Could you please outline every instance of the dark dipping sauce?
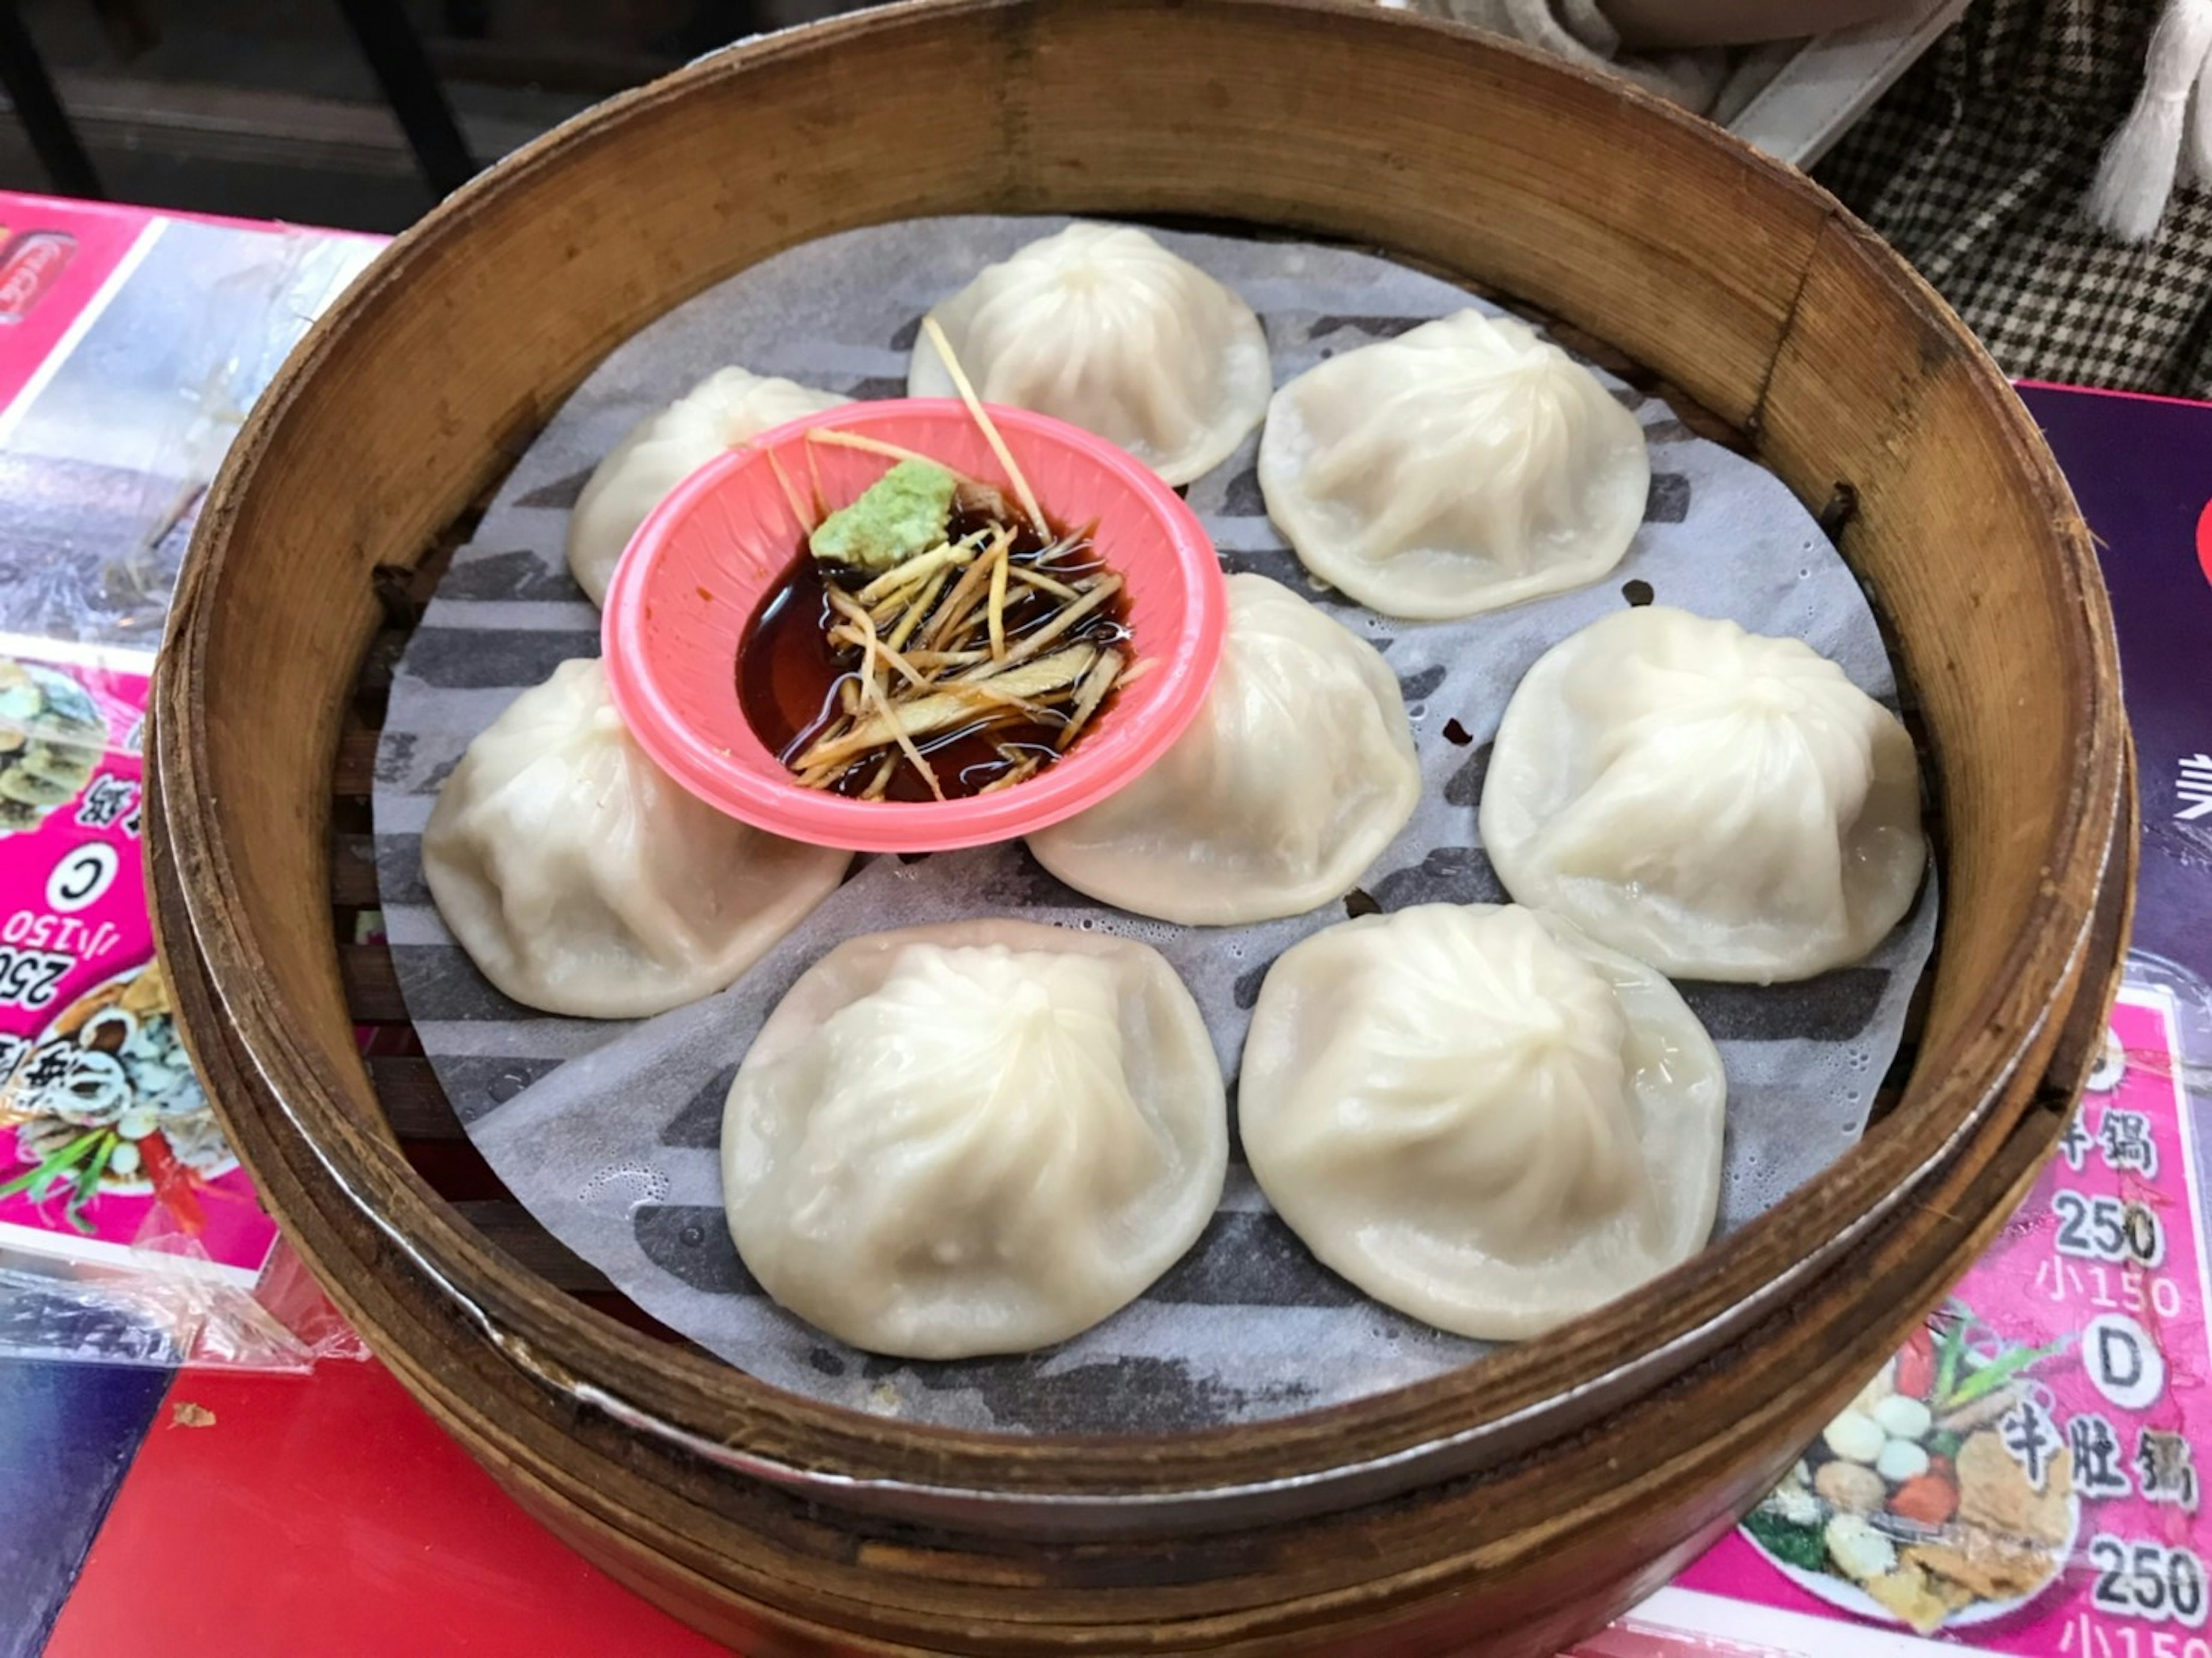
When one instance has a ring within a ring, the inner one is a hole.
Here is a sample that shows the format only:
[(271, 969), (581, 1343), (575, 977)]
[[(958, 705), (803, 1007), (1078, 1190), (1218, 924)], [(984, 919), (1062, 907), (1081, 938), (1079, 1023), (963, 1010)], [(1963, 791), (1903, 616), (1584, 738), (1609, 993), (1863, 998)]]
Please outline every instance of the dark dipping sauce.
[[(872, 579), (872, 573), (816, 561), (803, 538), (793, 566), (764, 598), (748, 624), (737, 656), (736, 679), (740, 708), (756, 735), (787, 768), (842, 715), (842, 684), (856, 680), (863, 658), (858, 647), (830, 642), (830, 631), (842, 621), (827, 598), (830, 581), (854, 595)], [(1035, 720), (1018, 709), (979, 708), (975, 719), (950, 729), (913, 738), (947, 800), (979, 794), (1033, 756), (1039, 772), (1059, 757), (1061, 725)], [(1063, 584), (1109, 573), (1087, 532), (1048, 541), (1027, 524), (1018, 524), (1008, 556), (1010, 566), (1038, 571)], [(1131, 658), (1127, 586), (1053, 638), (1044, 654), (1079, 644), (1117, 648)], [(1002, 615), (1004, 638), (1010, 652), (1068, 606), (1068, 599), (1010, 580)], [(879, 799), (922, 804), (936, 798), (909, 760), (894, 746), (898, 760)], [(948, 525), (946, 541), (954, 543), (1010, 519), (957, 507)], [(880, 762), (854, 765), (822, 792), (854, 799), (866, 792)], [(1119, 691), (1112, 691), (1090, 716), (1073, 740), (1079, 743), (1109, 714)], [(937, 607), (951, 598), (957, 580), (937, 596)], [(1048, 564), (1039, 556), (1054, 549)], [(915, 635), (928, 632), (927, 618)]]

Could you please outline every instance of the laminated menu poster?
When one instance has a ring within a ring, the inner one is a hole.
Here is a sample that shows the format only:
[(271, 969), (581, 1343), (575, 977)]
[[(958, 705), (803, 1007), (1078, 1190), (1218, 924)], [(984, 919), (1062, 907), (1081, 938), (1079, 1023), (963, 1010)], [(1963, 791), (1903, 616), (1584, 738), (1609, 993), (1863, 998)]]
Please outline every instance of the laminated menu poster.
[(0, 1245), (76, 1259), (118, 1260), (142, 1239), (189, 1240), (184, 1256), (252, 1283), (276, 1236), (228, 1145), (181, 1043), (165, 976), (155, 958), (142, 862), (141, 747), (150, 659), (131, 653), (0, 635)]
[(1686, 1649), (1816, 1655), (1986, 1653), (2063, 1658), (2212, 1658), (2212, 1343), (2208, 1343), (2207, 1203), (2212, 1142), (2212, 406), (2030, 386), (2022, 392), (2046, 433), (2101, 544), (2141, 769), (2143, 865), (2133, 950), (2102, 1059), (2060, 1151), (1994, 1248), (1739, 1528), (1632, 1617), (1630, 1625), (1695, 1640)]
[[(143, 1265), (132, 1247), (158, 1246), (169, 1269), (252, 1284), (275, 1239), (182, 1052), (164, 976), (155, 961), (142, 872), (139, 748), (152, 655), (198, 501), (238, 425), (293, 343), (377, 250), (377, 240), (0, 192), (0, 1252), (100, 1266)], [(23, 1344), (33, 1304), (13, 1277), (14, 1313), (0, 1319), (0, 1346)]]

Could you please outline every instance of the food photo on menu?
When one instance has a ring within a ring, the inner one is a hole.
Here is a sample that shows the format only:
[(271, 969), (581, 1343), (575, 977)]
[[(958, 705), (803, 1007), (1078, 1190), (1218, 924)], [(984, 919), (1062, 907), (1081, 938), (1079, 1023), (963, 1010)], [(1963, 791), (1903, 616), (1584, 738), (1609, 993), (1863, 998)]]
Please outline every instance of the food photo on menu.
[[(264, 1520), (272, 1481), (304, 1490), (285, 1533), (203, 1562), (238, 1651), (310, 1650), (294, 1590), (313, 1577), (332, 1650), (404, 1650), (410, 1596), (449, 1606), (448, 1650), (487, 1649), (1485, 1653), (1504, 1658), (2212, 1658), (2202, 1467), (2212, 1434), (2212, 7), (2080, 0), (1467, 3), (930, 1), (749, 37), (568, 124), (439, 206), (356, 202), (364, 234), (276, 227), (216, 200), (162, 210), (0, 193), (0, 1399), (43, 1400), (104, 1470), (51, 1479), (52, 1549), (0, 1655), (118, 1651), (126, 1577), (184, 1593), (143, 1515), (198, 1488)], [(464, 184), (471, 135), (657, 51), (566, 53), (550, 21), (521, 83), (454, 120), (437, 80), (483, 71), (513, 19), (362, 26), (348, 15), (432, 197)], [(912, 199), (881, 193), (886, 88), (958, 60), (999, 88), (995, 137), (915, 131)], [(87, 153), (43, 64), (8, 87), (54, 185)], [(1282, 125), (1336, 59), (1394, 94), (1331, 122)], [(1096, 127), (1140, 38), (1164, 99)], [(1132, 151), (1182, 133), (1190, 170), (1149, 185)], [(189, 1609), (156, 1650), (223, 1646)], [(1077, 138), (1028, 125), (1047, 94)]]
[(8, 917), (0, 944), (0, 1236), (15, 1245), (70, 1254), (81, 1242), (91, 1257), (157, 1235), (188, 1241), (191, 1251), (250, 1283), (273, 1236), (187, 1054), (167, 977), (154, 950), (138, 875), (143, 834), (142, 761), (144, 679), (126, 654), (17, 641), (27, 654), (0, 654), (0, 878)]

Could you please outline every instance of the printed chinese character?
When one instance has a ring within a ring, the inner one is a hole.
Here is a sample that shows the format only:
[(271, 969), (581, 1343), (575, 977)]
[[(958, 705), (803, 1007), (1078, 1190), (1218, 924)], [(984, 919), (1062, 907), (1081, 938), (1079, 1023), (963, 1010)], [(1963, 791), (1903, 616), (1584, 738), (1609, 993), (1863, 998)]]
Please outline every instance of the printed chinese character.
[(2142, 1493), (2147, 1502), (2175, 1505), (2193, 1515), (2198, 1508), (2198, 1485), (2189, 1442), (2184, 1435), (2142, 1429), (2138, 1433), (2136, 1460)]
[(73, 1043), (64, 1042), (50, 1044), (37, 1050), (32, 1056), (23, 1072), (22, 1085), (26, 1092), (35, 1096), (59, 1088), (69, 1080), (71, 1072), (71, 1058), (76, 1050)]
[(2134, 1490), (2127, 1472), (2123, 1445), (2112, 1423), (2100, 1413), (2084, 1412), (2072, 1416), (2068, 1424), (2068, 1443), (2071, 1454), (2075, 1486), (2082, 1496), (2094, 1499), (2125, 1497)]
[(104, 829), (113, 826), (128, 813), (135, 815), (138, 793), (138, 785), (104, 772), (87, 788), (75, 818), (81, 826)]
[(28, 1038), (0, 1033), (0, 1082), (3, 1082), (12, 1076), (18, 1064), (31, 1045)]
[(2086, 1294), (2086, 1283), (2078, 1266), (2069, 1262), (2047, 1258), (2038, 1264), (2033, 1286), (2038, 1292), (2046, 1292), (2051, 1302), (2063, 1305), (2071, 1299), (2080, 1299)]
[(2212, 756), (2201, 752), (2180, 761), (2177, 795), (2185, 808), (2175, 814), (2177, 821), (2188, 822), (2212, 816)]
[(2065, 1132), (2058, 1144), (2058, 1151), (2073, 1171), (2079, 1173), (2084, 1166), (2087, 1152), (2094, 1143), (2084, 1127), (2078, 1113), (2069, 1121)]
[(2099, 1139), (2103, 1160), (2107, 1167), (2116, 1171), (2132, 1170), (2154, 1178), (2158, 1171), (2157, 1149), (2149, 1134), (2149, 1119), (2146, 1114), (2127, 1111), (2108, 1105), (2103, 1114)]
[(122, 823), (121, 828), (128, 836), (135, 840), (141, 837), (141, 810), (135, 806)]
[(2071, 1658), (2125, 1658), (2114, 1645), (2106, 1626), (2098, 1623), (2093, 1612), (2085, 1611), (2064, 1625), (2058, 1645), (2058, 1652)]
[(129, 1076), (112, 1055), (81, 1047), (66, 1037), (46, 1043), (34, 1053), (22, 1078), (27, 1103), (41, 1114), (86, 1123), (108, 1123), (131, 1102)]
[(2059, 1439), (2041, 1409), (2032, 1402), (2024, 1401), (2010, 1409), (2000, 1420), (1999, 1429), (2002, 1443), (2026, 1475), (2032, 1488), (2039, 1494), (2044, 1489), (2053, 1452), (2061, 1448)]

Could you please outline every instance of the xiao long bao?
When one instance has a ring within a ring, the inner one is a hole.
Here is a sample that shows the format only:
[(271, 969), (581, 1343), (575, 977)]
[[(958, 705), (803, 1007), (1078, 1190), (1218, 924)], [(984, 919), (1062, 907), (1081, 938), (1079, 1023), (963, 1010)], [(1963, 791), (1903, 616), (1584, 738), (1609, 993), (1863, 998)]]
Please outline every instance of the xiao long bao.
[(593, 1018), (643, 1017), (698, 999), (729, 985), (840, 884), (852, 854), (784, 841), (724, 816), (684, 790), (649, 760), (619, 720), (597, 659), (564, 661), (546, 682), (523, 693), (474, 741), (441, 789), (422, 838), (423, 871), (437, 910), (486, 978), (509, 998), (544, 1011)]
[(1565, 916), (1595, 939), (1676, 977), (1764, 983), (1805, 979), (1863, 957), (1910, 909), (1927, 861), (1914, 746), (1902, 723), (1803, 641), (1753, 635), (1734, 623), (1658, 604), (1616, 613), (1576, 633), (1539, 659), (1517, 687), (1499, 726), (1480, 805), (1480, 833), (1500, 879), (1516, 901)]
[[(1231, 289), (1135, 228), (1080, 222), (1030, 245), (978, 274), (968, 286), (932, 312), (980, 398), (1062, 419), (1119, 444), (1173, 486), (1190, 483), (1224, 460), (1261, 420), (1273, 387), (1267, 339), (1251, 307)], [(917, 398), (952, 395), (954, 380), (926, 331), (915, 346), (908, 392)]]
[(1375, 648), (1287, 588), (1255, 574), (1229, 578), (1230, 623), (1220, 664), (1204, 708), (1173, 748), (1135, 781), (1078, 817), (1029, 836), (1030, 849), (1049, 872), (1085, 895), (1138, 914), (1189, 925), (1232, 925), (1301, 914), (1346, 892), (1408, 821), (1419, 797), (1420, 773), (1397, 678)]
[(572, 573), (595, 605), (602, 604), (617, 564), (632, 537), (656, 506), (685, 477), (726, 450), (784, 423), (851, 401), (840, 396), (729, 366), (702, 380), (681, 398), (635, 425), (594, 469), (570, 516), (566, 556)]
[(1274, 394), (1260, 449), (1259, 474), (1268, 513), (1310, 571), (1364, 605), (1389, 616), (1425, 621), (1469, 616), (1595, 581), (1620, 561), (1644, 515), (1651, 472), (1642, 426), (1588, 370), (1517, 319), (1468, 310), (1325, 361)]
[(884, 1354), (939, 1359), (1030, 1351), (1079, 1333), (1133, 1299), (1194, 1243), (1220, 1200), (1227, 1157), (1226, 1102), (1218, 1060), (1197, 1005), (1166, 960), (1147, 945), (1109, 936), (1012, 920), (985, 920), (912, 928), (850, 939), (813, 964), (781, 999), (748, 1050), (727, 1097), (720, 1151), (728, 1224), (741, 1259), (771, 1296), (801, 1318), (854, 1345)]
[(1262, 986), (1245, 1048), (1238, 1096), (1242, 1138), (1254, 1172), (1272, 1204), (1320, 1260), (1378, 1299), (1448, 1331), (1486, 1339), (1531, 1338), (1611, 1300), (1686, 1260), (1705, 1244), (1717, 1210), (1726, 1091), (1721, 1054), (1674, 988), (1650, 968), (1590, 942), (1566, 923), (1513, 906), (1433, 904), (1342, 922), (1295, 945), (1275, 962)]

